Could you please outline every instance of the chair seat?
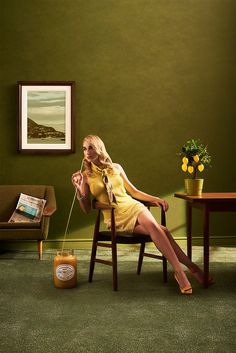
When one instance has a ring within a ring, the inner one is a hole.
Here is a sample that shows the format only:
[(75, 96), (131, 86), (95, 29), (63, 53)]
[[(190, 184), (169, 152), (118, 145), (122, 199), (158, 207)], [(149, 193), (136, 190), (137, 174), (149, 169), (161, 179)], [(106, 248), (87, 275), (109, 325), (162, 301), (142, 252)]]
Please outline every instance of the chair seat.
[[(123, 233), (119, 232), (121, 233), (116, 233), (116, 243), (123, 244), (136, 244), (152, 242), (152, 241), (149, 235), (142, 234), (136, 233)], [(97, 240), (102, 241), (111, 241), (111, 232), (109, 231), (101, 231), (98, 233), (98, 237)]]

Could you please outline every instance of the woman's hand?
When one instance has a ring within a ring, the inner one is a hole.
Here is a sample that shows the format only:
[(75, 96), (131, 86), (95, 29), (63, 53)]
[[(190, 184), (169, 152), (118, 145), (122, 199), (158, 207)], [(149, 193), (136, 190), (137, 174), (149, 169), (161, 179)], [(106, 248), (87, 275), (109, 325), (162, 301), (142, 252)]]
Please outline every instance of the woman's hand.
[(157, 206), (162, 206), (164, 211), (166, 211), (164, 212), (168, 211), (169, 207), (169, 205), (167, 201), (159, 198), (156, 198), (155, 202)]
[(79, 171), (77, 172), (75, 172), (72, 176), (71, 180), (73, 185), (74, 185), (75, 188), (80, 190), (80, 188), (83, 183), (83, 178), (84, 180), (83, 174)]
[(85, 175), (80, 171), (78, 171), (74, 173), (71, 178), (72, 183), (76, 189), (77, 200), (79, 201), (81, 209), (86, 213), (89, 213), (91, 209), (91, 203), (89, 195), (90, 189), (89, 191), (89, 187), (87, 183), (86, 175)]

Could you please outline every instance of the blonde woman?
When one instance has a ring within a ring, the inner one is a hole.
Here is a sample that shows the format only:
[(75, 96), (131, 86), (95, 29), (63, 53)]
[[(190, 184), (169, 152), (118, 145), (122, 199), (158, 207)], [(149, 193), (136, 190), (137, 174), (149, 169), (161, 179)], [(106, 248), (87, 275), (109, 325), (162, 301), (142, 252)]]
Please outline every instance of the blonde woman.
[[(150, 235), (153, 242), (157, 248), (167, 259), (174, 269), (174, 274), (180, 288), (181, 294), (192, 294), (192, 288), (186, 275), (182, 268), (182, 264), (186, 266), (199, 283), (203, 284), (204, 279), (204, 275), (200, 268), (189, 259), (175, 241), (166, 227), (159, 225), (149, 210), (140, 202), (133, 198), (145, 201), (149, 201), (163, 207), (166, 212), (168, 209), (168, 203), (164, 200), (158, 197), (147, 194), (137, 189), (129, 180), (121, 165), (112, 162), (103, 142), (98, 136), (92, 135), (88, 135), (83, 140), (84, 167), (84, 172), (78, 171), (72, 175), (72, 182), (76, 190), (79, 203), (82, 210), (86, 213), (90, 212), (91, 208), (91, 204), (90, 193), (98, 201), (105, 204), (112, 204), (115, 208), (116, 226), (118, 231), (123, 231), (139, 233)], [(103, 210), (104, 221), (108, 228), (110, 227), (110, 215), (109, 211)]]

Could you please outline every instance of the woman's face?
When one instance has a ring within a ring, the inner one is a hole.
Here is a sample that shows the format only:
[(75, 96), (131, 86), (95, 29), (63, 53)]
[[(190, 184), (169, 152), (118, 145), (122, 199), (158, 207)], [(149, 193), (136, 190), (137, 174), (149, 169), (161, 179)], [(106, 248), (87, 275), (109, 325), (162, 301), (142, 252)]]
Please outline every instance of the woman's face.
[(83, 149), (84, 157), (88, 162), (92, 162), (96, 164), (97, 161), (98, 163), (99, 157), (99, 156), (95, 149), (94, 148), (89, 141), (85, 140), (83, 143)]

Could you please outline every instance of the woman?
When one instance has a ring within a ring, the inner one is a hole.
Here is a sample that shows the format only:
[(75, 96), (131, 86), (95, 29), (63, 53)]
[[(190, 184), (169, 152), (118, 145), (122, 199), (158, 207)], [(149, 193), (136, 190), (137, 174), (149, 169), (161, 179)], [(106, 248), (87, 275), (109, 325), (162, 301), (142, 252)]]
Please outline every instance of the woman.
[[(91, 209), (90, 192), (100, 203), (111, 204), (115, 207), (116, 227), (117, 231), (126, 231), (150, 235), (153, 242), (157, 248), (167, 259), (174, 269), (175, 278), (179, 285), (182, 294), (192, 294), (192, 288), (184, 271), (181, 264), (186, 266), (200, 284), (203, 284), (204, 275), (200, 268), (189, 259), (175, 241), (166, 227), (159, 225), (151, 213), (141, 202), (134, 200), (134, 198), (144, 201), (150, 201), (158, 206), (162, 206), (166, 212), (169, 206), (165, 200), (159, 198), (145, 193), (137, 189), (128, 179), (121, 165), (113, 163), (106, 150), (104, 143), (98, 136), (92, 135), (88, 135), (83, 141), (84, 164), (85, 172), (78, 171), (72, 175), (72, 182), (76, 189), (78, 201), (82, 210), (87, 214)], [(108, 228), (110, 227), (110, 212), (107, 210), (103, 210), (104, 221)]]

